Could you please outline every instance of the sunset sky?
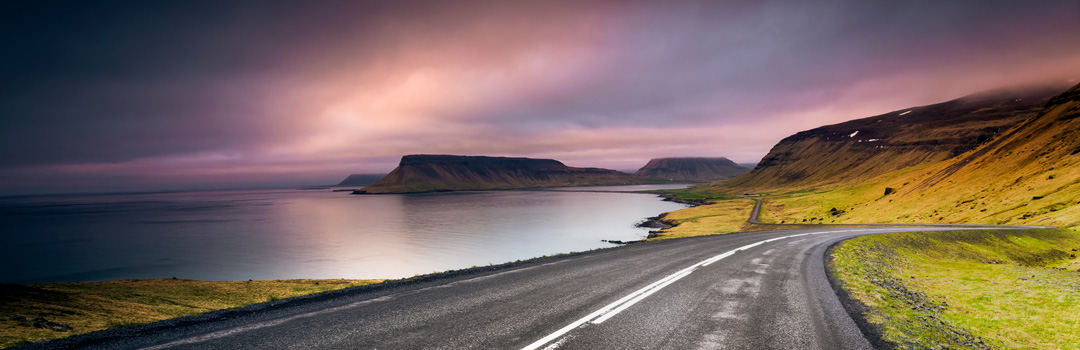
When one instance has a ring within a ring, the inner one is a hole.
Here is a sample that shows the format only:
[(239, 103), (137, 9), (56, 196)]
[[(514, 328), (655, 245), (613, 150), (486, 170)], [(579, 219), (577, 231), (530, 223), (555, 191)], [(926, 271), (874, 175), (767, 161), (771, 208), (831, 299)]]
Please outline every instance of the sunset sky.
[(517, 156), (559, 159), (568, 165), (636, 169), (655, 156), (723, 156), (742, 163), (755, 163), (780, 139), (798, 131), (918, 105), (940, 102), (983, 90), (1031, 84), (1076, 82), (1080, 75), (1080, 2), (1074, 1), (672, 1), (388, 1), (384, 2), (252, 1), (74, 1), (70, 3), (29, 1), (22, 5), (6, 2), (0, 11), (0, 78), (0, 195), (63, 192), (133, 191), (330, 184), (352, 173), (386, 173), (406, 154), (423, 153)]

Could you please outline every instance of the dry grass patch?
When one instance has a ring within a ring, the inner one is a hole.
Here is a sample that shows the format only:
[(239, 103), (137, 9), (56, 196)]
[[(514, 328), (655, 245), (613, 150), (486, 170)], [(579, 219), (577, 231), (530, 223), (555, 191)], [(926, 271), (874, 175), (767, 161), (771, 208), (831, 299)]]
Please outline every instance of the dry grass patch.
[(740, 198), (737, 199), (719, 200), (712, 204), (683, 209), (671, 212), (665, 214), (664, 219), (679, 223), (678, 226), (659, 232), (654, 240), (729, 233), (741, 231), (746, 225), (755, 203), (752, 199)]

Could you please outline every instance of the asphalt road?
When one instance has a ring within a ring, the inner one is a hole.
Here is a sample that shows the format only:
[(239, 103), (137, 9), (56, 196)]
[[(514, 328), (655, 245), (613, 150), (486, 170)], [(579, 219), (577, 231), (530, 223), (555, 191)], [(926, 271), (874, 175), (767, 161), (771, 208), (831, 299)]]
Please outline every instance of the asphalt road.
[[(862, 349), (873, 348), (847, 313), (826, 278), (823, 252), (833, 243), (856, 235), (916, 230), (912, 228), (873, 228), (831, 228), (752, 232), (652, 242), (561, 257), (548, 258), (489, 271), (474, 271), (459, 276), (373, 289), (350, 290), (327, 297), (285, 301), (236, 312), (221, 312), (195, 319), (165, 321), (147, 326), (107, 331), (30, 346), (48, 348), (131, 349), (344, 349), (836, 349)], [(956, 228), (934, 227), (917, 230), (947, 230)]]

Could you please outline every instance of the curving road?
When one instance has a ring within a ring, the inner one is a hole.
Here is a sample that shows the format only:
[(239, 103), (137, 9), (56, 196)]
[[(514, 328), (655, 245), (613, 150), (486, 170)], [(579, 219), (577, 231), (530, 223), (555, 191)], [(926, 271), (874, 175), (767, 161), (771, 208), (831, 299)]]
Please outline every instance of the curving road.
[[(444, 349), (864, 349), (873, 347), (845, 311), (826, 278), (822, 257), (828, 246), (840, 240), (859, 235), (913, 230), (909, 228), (834, 228), (752, 232), (652, 242), (561, 257), (543, 259), (488, 271), (473, 271), (460, 276), (379, 288), (362, 288), (311, 299), (295, 299), (233, 312), (219, 312), (196, 319), (165, 321), (141, 327), (112, 330), (34, 345), (29, 348), (147, 349), (263, 349), (267, 348)], [(931, 227), (918, 230), (947, 230), (956, 228)]]

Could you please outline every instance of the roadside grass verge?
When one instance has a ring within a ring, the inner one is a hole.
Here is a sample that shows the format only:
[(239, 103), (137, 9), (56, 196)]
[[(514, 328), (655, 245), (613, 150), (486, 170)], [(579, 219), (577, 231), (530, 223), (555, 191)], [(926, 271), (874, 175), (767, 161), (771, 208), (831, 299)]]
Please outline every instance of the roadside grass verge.
[(1009, 230), (893, 233), (858, 237), (835, 246), (830, 255), (829, 268), (836, 281), (852, 298), (865, 306), (863, 317), (880, 331), (883, 339), (898, 348), (961, 349), (1023, 348), (1046, 349), (1080, 349), (1080, 264), (1080, 233), (1063, 229)]
[[(0, 284), (0, 348), (117, 327), (136, 325), (182, 316), (193, 315), (215, 310), (243, 307), (251, 304), (381, 282), (383, 280), (316, 280), (312, 279), (253, 281), (204, 281), (181, 279), (146, 279), (94, 282), (75, 282), (29, 285)], [(71, 326), (71, 331), (34, 327), (34, 322), (41, 326), (48, 322)]]

